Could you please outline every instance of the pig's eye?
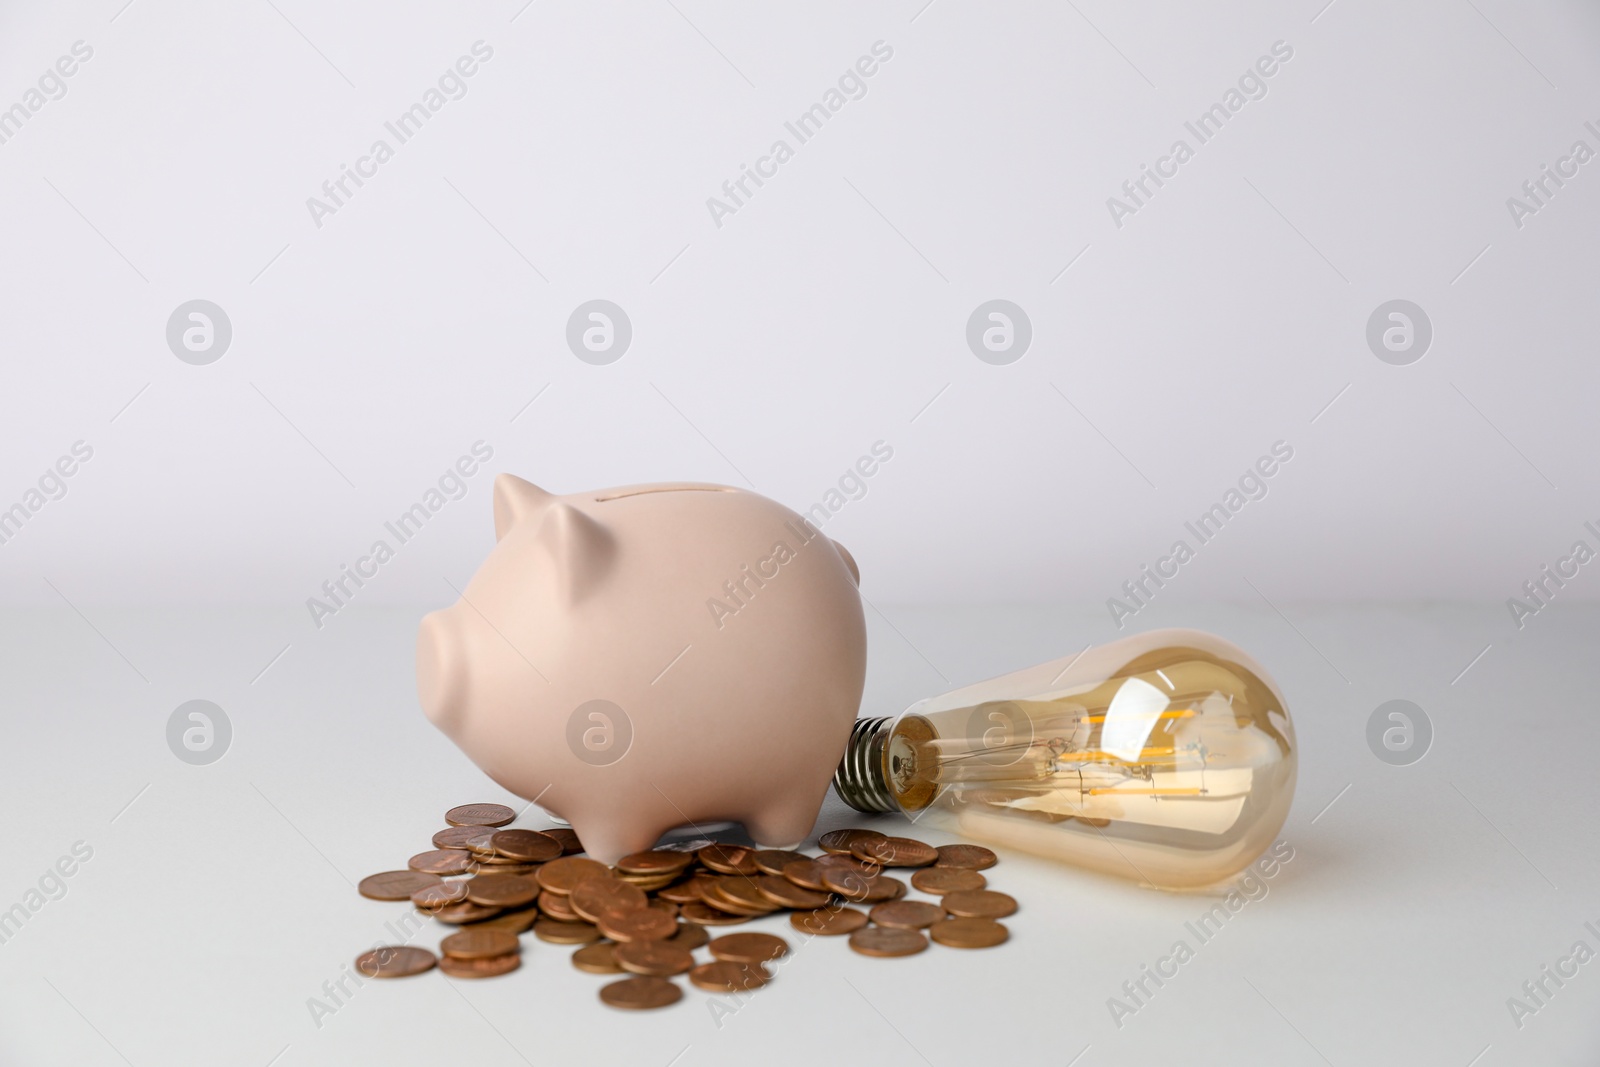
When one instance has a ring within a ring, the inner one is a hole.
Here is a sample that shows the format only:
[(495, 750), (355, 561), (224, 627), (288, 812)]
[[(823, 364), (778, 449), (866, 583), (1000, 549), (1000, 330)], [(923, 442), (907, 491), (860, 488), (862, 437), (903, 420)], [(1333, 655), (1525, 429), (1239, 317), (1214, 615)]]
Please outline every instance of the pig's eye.
[(606, 502), (645, 494), (669, 492), (739, 492), (736, 488), (704, 484), (666, 484), (623, 489), (595, 497), (595, 502)]

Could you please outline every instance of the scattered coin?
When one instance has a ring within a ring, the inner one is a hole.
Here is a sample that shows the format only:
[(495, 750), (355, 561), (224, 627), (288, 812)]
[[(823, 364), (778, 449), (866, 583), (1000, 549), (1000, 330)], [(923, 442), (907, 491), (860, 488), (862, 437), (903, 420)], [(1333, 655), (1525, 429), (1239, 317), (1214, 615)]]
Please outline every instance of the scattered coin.
[(470, 853), (456, 849), (440, 849), (420, 853), (411, 857), (407, 864), (412, 871), (421, 872), (437, 875), (456, 875), (468, 873), (474, 868), (474, 861)]
[(623, 856), (616, 864), (618, 872), (647, 875), (656, 874), (666, 874), (675, 875), (694, 862), (695, 856), (688, 853), (669, 850), (652, 850)]
[(581, 922), (561, 922), (551, 919), (541, 918), (535, 922), (532, 928), (535, 937), (550, 943), (571, 945), (586, 944), (599, 940), (602, 935), (594, 925)]
[(493, 838), (498, 831), (491, 827), (478, 826), (473, 828), (473, 832), (461, 838), (462, 844), (477, 858), (481, 860), (493, 859), (496, 855), (493, 845)]
[(857, 930), (850, 934), (849, 943), (851, 948), (860, 954), (877, 957), (897, 957), (915, 954), (927, 949), (929, 941), (920, 931), (887, 927), (869, 926)]
[(851, 854), (860, 860), (876, 863), (885, 867), (919, 867), (933, 864), (939, 857), (937, 850), (921, 841), (900, 837), (885, 837), (880, 839), (857, 842), (851, 849)]
[(565, 827), (545, 829), (541, 832), (557, 841), (562, 847), (564, 855), (576, 854), (585, 851), (575, 831)]
[(727, 993), (749, 991), (765, 985), (770, 979), (769, 973), (759, 963), (716, 961), (695, 966), (689, 973), (689, 981), (696, 987), (710, 992)]
[(491, 837), (492, 849), (501, 856), (524, 862), (544, 863), (559, 858), (564, 852), (560, 842), (544, 833), (525, 829), (498, 830)]
[(674, 918), (660, 911), (646, 908), (619, 914), (607, 913), (599, 928), (604, 935), (614, 941), (623, 942), (660, 940), (672, 937), (676, 932), (678, 923)]
[(432, 912), (432, 916), (442, 922), (455, 925), (480, 922), (498, 916), (502, 910), (498, 908), (485, 906), (466, 901), (457, 904), (447, 905)]
[(829, 891), (822, 877), (827, 868), (810, 858), (799, 861), (795, 861), (785, 865), (781, 873), (784, 878), (800, 887), (815, 891)]
[(695, 964), (689, 949), (669, 941), (636, 941), (616, 945), (614, 951), (615, 962), (625, 970), (635, 974), (659, 977), (668, 977), (689, 971)]
[(468, 837), (481, 832), (482, 828), (474, 825), (465, 825), (448, 827), (435, 833), (432, 838), (432, 843), (435, 848), (442, 849), (450, 848), (463, 849), (467, 847), (465, 842)]
[(408, 900), (413, 893), (430, 886), (442, 884), (442, 879), (436, 874), (413, 870), (381, 872), (362, 879), (357, 888), (361, 895), (370, 899), (385, 901)]
[(680, 916), (687, 922), (702, 926), (734, 925), (746, 921), (748, 917), (720, 911), (702, 902), (692, 902), (682, 906)]
[(503, 929), (515, 934), (520, 934), (530, 929), (538, 919), (540, 912), (536, 907), (530, 906), (524, 908), (507, 911), (499, 915), (474, 923), (474, 927), (486, 927)]
[(983, 870), (995, 866), (998, 861), (997, 855), (991, 849), (969, 844), (941, 845), (937, 850), (937, 866), (947, 868), (958, 868), (974, 870)]
[(913, 873), (910, 880), (912, 888), (934, 895), (943, 895), (947, 893), (962, 890), (983, 889), (987, 883), (985, 876), (973, 869), (937, 866), (919, 869)]
[(680, 987), (665, 978), (638, 976), (609, 983), (600, 990), (600, 1000), (609, 1006), (620, 1009), (643, 1010), (665, 1007), (680, 1000), (683, 992)]
[(602, 914), (611, 911), (619, 912), (646, 908), (649, 900), (645, 892), (639, 888), (607, 875), (587, 878), (575, 886), (568, 898), (572, 908), (580, 917), (590, 922), (599, 922)]
[(680, 923), (677, 932), (666, 942), (691, 950), (701, 947), (709, 941), (709, 935), (702, 926), (690, 923)]
[(533, 879), (513, 875), (481, 874), (467, 882), (468, 901), (485, 906), (503, 908), (524, 906), (535, 901), (539, 893), (538, 885)]
[(842, 829), (823, 834), (817, 843), (825, 852), (848, 854), (852, 852), (856, 844), (873, 840), (880, 840), (887, 836), (877, 831), (860, 829)]
[(941, 921), (945, 918), (945, 911), (938, 905), (921, 901), (896, 900), (878, 904), (869, 912), (869, 918), (879, 926), (909, 929), (920, 929)]
[(511, 808), (497, 804), (469, 804), (453, 808), (446, 812), (445, 819), (450, 826), (502, 826), (514, 820), (516, 814)]
[(610, 876), (609, 868), (605, 865), (588, 858), (573, 856), (565, 856), (546, 863), (540, 867), (536, 875), (539, 885), (544, 889), (557, 894), (569, 894), (578, 883), (589, 877), (600, 875)]
[(409, 900), (417, 907), (426, 910), (434, 910), (452, 904), (459, 903), (467, 899), (467, 887), (464, 881), (440, 882), (428, 885), (412, 893)]
[(769, 875), (781, 875), (785, 865), (791, 862), (810, 859), (803, 853), (791, 850), (764, 849), (751, 852), (751, 859), (759, 871)]
[(582, 971), (595, 974), (610, 974), (621, 973), (622, 969), (615, 959), (614, 951), (617, 946), (607, 942), (601, 942), (588, 945), (576, 951), (572, 957), (573, 966)]
[(720, 873), (732, 875), (753, 875), (761, 873), (755, 863), (750, 849), (740, 846), (720, 844), (713, 844), (699, 850), (697, 857), (704, 866)]
[(753, 878), (730, 876), (719, 881), (705, 892), (705, 902), (713, 906), (754, 917), (771, 913), (779, 907), (761, 892)]
[(868, 917), (866, 913), (850, 908), (826, 908), (807, 912), (795, 912), (790, 915), (791, 925), (796, 929), (809, 934), (828, 936), (849, 934), (867, 925)]
[(439, 959), (439, 969), (448, 976), (469, 979), (496, 977), (518, 969), (522, 963), (520, 953), (512, 953), (504, 955), (485, 958), (463, 959), (446, 956)]
[(793, 909), (817, 909), (828, 903), (829, 893), (801, 887), (785, 877), (779, 875), (767, 874), (757, 879), (755, 883), (758, 892), (768, 900), (781, 907)]
[(948, 893), (942, 899), (943, 908), (954, 917), (996, 919), (1013, 914), (1018, 908), (1016, 900), (1009, 895), (989, 890), (970, 890)]
[(476, 926), (470, 929), (460, 931), (447, 937), (441, 942), (440, 949), (444, 956), (460, 959), (475, 959), (505, 955), (519, 950), (519, 941), (516, 935), (500, 929)]
[(782, 938), (767, 933), (746, 932), (724, 935), (712, 940), (707, 947), (713, 958), (731, 962), (764, 962), (779, 958), (789, 951), (788, 943)]
[(425, 949), (411, 946), (381, 946), (368, 951), (357, 957), (355, 962), (356, 970), (364, 976), (374, 978), (389, 978), (409, 976), (422, 973), (434, 967), (437, 961), (433, 953)]
[(824, 875), (824, 883), (834, 892), (854, 903), (873, 903), (896, 899), (904, 895), (906, 888), (904, 883), (885, 875), (868, 875), (852, 868), (829, 868)]
[(987, 918), (952, 918), (935, 923), (928, 928), (929, 935), (935, 942), (952, 947), (963, 948), (987, 948), (1000, 944), (1008, 939), (1009, 931), (1004, 925)]
[(538, 897), (538, 907), (540, 911), (554, 919), (561, 921), (573, 922), (582, 920), (572, 908), (569, 897), (543, 890)]

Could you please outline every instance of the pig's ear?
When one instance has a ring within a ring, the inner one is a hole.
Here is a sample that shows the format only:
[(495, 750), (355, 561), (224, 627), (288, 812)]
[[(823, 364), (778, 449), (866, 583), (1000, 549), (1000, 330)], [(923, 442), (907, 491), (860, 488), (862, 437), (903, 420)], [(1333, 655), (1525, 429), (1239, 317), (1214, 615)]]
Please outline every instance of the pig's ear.
[(496, 541), (502, 539), (509, 530), (518, 523), (529, 519), (545, 509), (555, 497), (533, 484), (508, 473), (501, 473), (495, 478), (493, 496), (493, 507)]
[(538, 523), (535, 540), (550, 556), (556, 565), (560, 592), (568, 603), (575, 603), (587, 595), (603, 578), (615, 554), (615, 540), (610, 530), (583, 512), (565, 503), (555, 502), (548, 506)]

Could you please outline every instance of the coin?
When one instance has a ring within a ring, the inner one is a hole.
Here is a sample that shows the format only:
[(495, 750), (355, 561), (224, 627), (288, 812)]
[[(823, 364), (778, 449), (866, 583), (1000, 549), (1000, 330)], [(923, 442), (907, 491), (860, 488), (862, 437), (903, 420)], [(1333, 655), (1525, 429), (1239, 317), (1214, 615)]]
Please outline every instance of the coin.
[(438, 875), (455, 875), (467, 873), (474, 868), (474, 860), (469, 853), (456, 849), (439, 849), (420, 853), (411, 857), (408, 863), (410, 870)]
[(859, 859), (888, 867), (918, 867), (930, 865), (939, 858), (939, 854), (933, 847), (914, 839), (899, 837), (885, 837), (881, 839), (858, 842), (851, 848), (851, 854)]
[(577, 884), (587, 878), (599, 875), (609, 876), (610, 872), (607, 866), (591, 859), (573, 856), (565, 856), (541, 865), (536, 875), (539, 885), (544, 889), (557, 894), (569, 894)]
[(455, 925), (479, 922), (498, 916), (502, 909), (480, 905), (468, 901), (446, 906), (433, 911), (432, 916), (442, 922)]
[(942, 898), (943, 908), (953, 916), (965, 918), (982, 918), (995, 919), (1013, 914), (1018, 906), (1015, 899), (1006, 894), (988, 890), (968, 890), (949, 893)]
[(911, 877), (911, 886), (922, 892), (938, 895), (960, 890), (983, 889), (987, 883), (985, 876), (975, 870), (955, 867), (935, 866), (916, 870)]
[(652, 892), (671, 884), (677, 877), (676, 873), (647, 876), (618, 871), (615, 876), (620, 881), (637, 887), (647, 892)]
[(759, 877), (755, 884), (759, 893), (770, 901), (782, 907), (794, 909), (817, 909), (828, 903), (829, 897), (827, 893), (801, 887), (788, 879), (778, 875), (767, 874)]
[(827, 891), (827, 887), (822, 878), (825, 868), (814, 860), (808, 859), (795, 861), (785, 865), (781, 873), (785, 879), (802, 888), (817, 891)]
[(532, 879), (516, 875), (481, 874), (467, 882), (468, 900), (481, 905), (500, 908), (521, 907), (534, 901), (539, 893), (538, 884)]
[(499, 830), (491, 836), (491, 843), (495, 852), (504, 857), (525, 862), (543, 863), (559, 858), (563, 852), (562, 843), (541, 832), (523, 829)]
[(445, 821), (452, 826), (474, 825), (479, 826), (502, 826), (514, 820), (516, 814), (511, 808), (497, 804), (484, 803), (463, 805), (453, 808), (446, 812)]
[(830, 890), (855, 903), (872, 903), (896, 899), (904, 895), (906, 888), (904, 883), (886, 875), (867, 875), (860, 871), (847, 868), (831, 868), (824, 873), (824, 881)]
[(459, 903), (467, 899), (467, 890), (466, 883), (462, 881), (454, 881), (427, 885), (411, 894), (410, 900), (418, 909), (433, 910), (452, 904)]
[(485, 927), (503, 929), (515, 934), (521, 934), (531, 928), (540, 915), (538, 908), (531, 906), (523, 908), (511, 910), (473, 924), (476, 927)]
[(635, 974), (659, 977), (668, 977), (689, 971), (695, 964), (689, 949), (671, 942), (658, 940), (654, 941), (637, 941), (619, 944), (613, 949), (616, 963), (625, 970)]
[(754, 880), (743, 877), (731, 876), (720, 880), (705, 892), (705, 902), (714, 906), (752, 917), (769, 914), (779, 906), (762, 894)]
[(855, 845), (860, 842), (883, 839), (886, 835), (877, 831), (862, 829), (842, 829), (823, 834), (819, 839), (818, 844), (825, 852), (847, 854), (852, 852)]
[(460, 840), (467, 850), (473, 853), (476, 858), (483, 859), (491, 859), (495, 857), (496, 853), (493, 846), (493, 838), (498, 831), (491, 827), (476, 826), (471, 834), (463, 836)]
[(771, 875), (781, 875), (784, 866), (790, 862), (809, 859), (804, 853), (791, 850), (765, 849), (751, 852), (751, 860), (761, 872)]
[(446, 956), (439, 960), (439, 969), (446, 975), (457, 978), (472, 979), (494, 977), (506, 974), (519, 968), (521, 963), (520, 952), (485, 958), (463, 959)]
[(517, 935), (504, 930), (479, 926), (452, 934), (443, 939), (439, 948), (444, 956), (460, 959), (477, 959), (503, 955), (519, 951), (519, 942)]
[(575, 886), (568, 898), (572, 908), (581, 918), (591, 922), (599, 922), (601, 915), (609, 911), (625, 911), (645, 908), (649, 901), (644, 891), (607, 875), (587, 878)]
[(928, 933), (935, 942), (952, 947), (963, 948), (981, 948), (992, 947), (1007, 941), (1009, 934), (1008, 929), (1002, 924), (986, 918), (954, 918), (935, 923), (928, 928)]
[(706, 944), (710, 936), (702, 926), (691, 923), (680, 923), (676, 933), (670, 938), (666, 939), (667, 943), (676, 945), (691, 950), (698, 948)]
[(381, 946), (361, 954), (355, 961), (356, 970), (364, 976), (374, 978), (389, 978), (409, 976), (422, 973), (434, 967), (437, 961), (433, 953), (425, 949), (411, 946)]
[(683, 996), (679, 986), (664, 978), (639, 976), (609, 983), (601, 988), (599, 995), (602, 1002), (614, 1008), (634, 1010), (643, 1010), (664, 1007), (676, 1002)]
[(680, 914), (685, 921), (701, 926), (710, 926), (733, 925), (746, 921), (749, 917), (720, 911), (703, 902), (692, 902), (682, 906)]
[(667, 874), (676, 874), (691, 864), (695, 858), (692, 854), (668, 850), (651, 850), (627, 855), (617, 861), (616, 867), (619, 872), (644, 875)]
[(607, 942), (601, 942), (588, 945), (577, 950), (572, 957), (573, 966), (582, 971), (595, 974), (610, 974), (621, 973), (622, 969), (615, 959), (614, 950), (617, 946)]
[(760, 873), (751, 855), (751, 850), (740, 846), (717, 843), (700, 849), (697, 856), (701, 863), (708, 868), (719, 873), (734, 875), (752, 875)]
[(805, 933), (822, 936), (831, 936), (849, 934), (867, 925), (868, 919), (867, 914), (854, 909), (841, 907), (802, 912), (795, 912), (790, 915), (791, 926)]
[(435, 833), (432, 838), (432, 843), (435, 848), (442, 849), (451, 848), (462, 849), (466, 848), (465, 839), (475, 834), (481, 832), (482, 828), (474, 825), (465, 825), (448, 827)]
[(714, 959), (735, 962), (764, 962), (779, 958), (789, 951), (788, 943), (782, 938), (771, 934), (752, 932), (744, 932), (720, 936), (710, 941), (707, 948)]
[(442, 879), (436, 874), (412, 870), (383, 872), (363, 878), (357, 887), (360, 894), (370, 899), (385, 901), (396, 901), (409, 899), (412, 893), (427, 887), (442, 884)]
[(689, 981), (696, 987), (710, 992), (729, 993), (752, 990), (765, 985), (770, 979), (768, 972), (758, 963), (723, 961), (716, 961), (696, 966), (689, 972)]
[(672, 937), (677, 931), (677, 920), (661, 911), (645, 908), (620, 914), (607, 912), (599, 928), (604, 935), (614, 941), (623, 942), (660, 940)]
[(601, 935), (597, 928), (591, 924), (580, 922), (561, 922), (553, 919), (541, 918), (535, 922), (532, 928), (535, 937), (547, 942), (557, 944), (585, 944), (599, 940)]
[(566, 827), (555, 827), (538, 831), (557, 841), (562, 847), (564, 855), (571, 855), (585, 851), (575, 831)]
[(849, 944), (853, 950), (864, 955), (878, 957), (895, 957), (911, 955), (925, 950), (930, 942), (920, 931), (886, 927), (868, 926), (857, 930), (850, 934)]
[(672, 884), (662, 888), (657, 893), (658, 899), (680, 904), (692, 903), (702, 899), (699, 887), (693, 878), (686, 881)]
[(981, 870), (993, 867), (998, 861), (997, 855), (990, 849), (980, 846), (968, 844), (941, 845), (936, 851), (938, 856), (937, 863), (939, 867)]
[(848, 854), (833, 854), (829, 853), (816, 858), (812, 861), (821, 869), (844, 869), (877, 873), (881, 868), (877, 863), (865, 863)]
[(944, 911), (939, 905), (921, 901), (896, 900), (878, 904), (869, 912), (869, 918), (879, 926), (912, 929), (920, 929), (941, 921), (946, 917)]

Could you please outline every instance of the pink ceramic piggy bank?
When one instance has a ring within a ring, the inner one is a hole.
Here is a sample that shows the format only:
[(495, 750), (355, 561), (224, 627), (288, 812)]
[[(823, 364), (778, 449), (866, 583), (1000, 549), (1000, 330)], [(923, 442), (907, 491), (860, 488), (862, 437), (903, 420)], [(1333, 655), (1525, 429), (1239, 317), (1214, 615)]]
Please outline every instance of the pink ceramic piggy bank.
[(493, 490), (496, 545), (457, 603), (422, 620), (416, 649), (419, 692), (425, 713), (496, 782), (571, 823), (592, 856), (605, 862), (651, 847), (666, 830), (721, 820), (739, 820), (760, 845), (791, 848), (809, 834), (854, 722), (865, 679), (865, 632), (855, 564), (847, 552), (794, 512), (753, 492), (713, 485), (653, 484), (558, 496), (502, 473)]

